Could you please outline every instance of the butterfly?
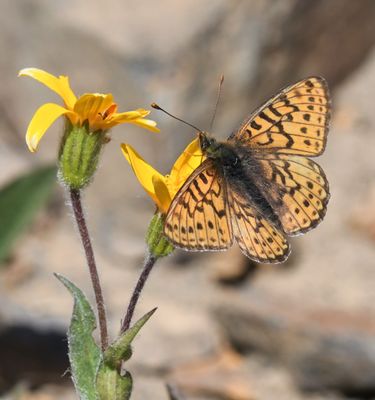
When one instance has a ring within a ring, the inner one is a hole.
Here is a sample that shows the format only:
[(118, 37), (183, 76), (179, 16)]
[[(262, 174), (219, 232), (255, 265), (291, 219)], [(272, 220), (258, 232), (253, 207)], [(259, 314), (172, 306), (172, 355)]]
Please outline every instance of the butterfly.
[(227, 249), (236, 241), (244, 254), (252, 260), (265, 263), (277, 263), (285, 261), (290, 253), (290, 246), (286, 237), (303, 234), (317, 226), (324, 218), (330, 195), (328, 182), (322, 168), (308, 157), (321, 156), (326, 145), (331, 109), (328, 88), (325, 80), (320, 77), (310, 77), (285, 88), (250, 115), (234, 133), (224, 142), (217, 141), (205, 131), (199, 131), (199, 143), (205, 159), (192, 173), (174, 197), (165, 218), (164, 234), (175, 246), (189, 251), (222, 250)]

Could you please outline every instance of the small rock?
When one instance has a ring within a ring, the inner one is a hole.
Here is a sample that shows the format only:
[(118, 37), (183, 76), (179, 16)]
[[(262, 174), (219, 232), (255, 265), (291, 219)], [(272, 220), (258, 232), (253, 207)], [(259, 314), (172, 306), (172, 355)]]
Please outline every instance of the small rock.
[(252, 400), (255, 398), (251, 389), (247, 374), (244, 368), (244, 362), (243, 357), (228, 348), (224, 348), (216, 354), (176, 368), (170, 376), (171, 381), (176, 384), (183, 390), (192, 395), (206, 396), (226, 400)]
[(360, 312), (356, 313), (337, 310), (321, 310), (308, 308), (302, 304), (296, 304), (275, 298), (270, 295), (250, 295), (247, 303), (231, 301), (215, 308), (214, 315), (223, 328), (229, 339), (236, 348), (244, 352), (254, 351), (262, 353), (271, 360), (284, 365), (291, 373), (299, 387), (304, 390), (321, 390), (332, 389), (351, 395), (375, 394), (375, 316)]

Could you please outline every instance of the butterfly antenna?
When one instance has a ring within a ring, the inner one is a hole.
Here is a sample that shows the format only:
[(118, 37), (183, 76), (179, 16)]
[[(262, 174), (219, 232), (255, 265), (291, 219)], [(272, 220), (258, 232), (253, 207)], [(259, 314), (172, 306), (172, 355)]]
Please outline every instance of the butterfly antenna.
[(157, 104), (156, 103), (152, 103), (151, 106), (153, 108), (161, 111), (173, 118), (191, 127), (200, 132), (202, 132), (202, 130), (184, 120), (173, 115), (162, 108)]
[(224, 75), (222, 74), (220, 78), (219, 84), (218, 88), (216, 101), (213, 113), (210, 124), (210, 130), (208, 131), (212, 132), (214, 122), (218, 106), (220, 99), (222, 86), (224, 81)]

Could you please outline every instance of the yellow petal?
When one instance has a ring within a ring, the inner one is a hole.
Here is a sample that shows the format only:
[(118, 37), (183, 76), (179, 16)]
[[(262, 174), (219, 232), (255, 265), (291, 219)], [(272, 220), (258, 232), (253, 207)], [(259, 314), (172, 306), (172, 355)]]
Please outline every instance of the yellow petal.
[(174, 192), (173, 197), (186, 180), (197, 167), (201, 164), (205, 157), (204, 157), (200, 148), (199, 141), (198, 137), (188, 145), (176, 161), (171, 171), (171, 173), (168, 179), (168, 183), (170, 190)]
[(157, 123), (155, 121), (147, 119), (139, 118), (131, 121), (127, 121), (130, 123), (141, 127), (157, 133), (160, 132), (160, 129), (156, 127)]
[(88, 120), (92, 122), (98, 119), (102, 121), (104, 120), (104, 114), (110, 106), (114, 105), (114, 102), (112, 94), (107, 94), (89, 93), (81, 96), (76, 102), (74, 107), (74, 111), (80, 116), (81, 122)]
[(149, 115), (151, 111), (150, 110), (142, 109), (144, 108), (139, 108), (135, 110), (140, 114), (140, 116), (143, 118)]
[(150, 165), (129, 145), (124, 143), (120, 146), (125, 157), (131, 166), (136, 176), (140, 183), (153, 200), (155, 203), (159, 205), (158, 199), (156, 194), (153, 181), (154, 177), (158, 177), (161, 181), (165, 181), (165, 177), (157, 171)]
[(38, 81), (46, 86), (50, 89), (55, 92), (62, 98), (66, 105), (69, 109), (73, 109), (74, 105), (76, 101), (76, 97), (69, 85), (69, 81), (68, 77), (64, 76), (55, 77), (55, 76), (44, 71), (40, 69), (34, 68), (26, 68), (19, 71), (19, 76), (28, 76)]
[(35, 152), (37, 148), (39, 142), (42, 137), (55, 120), (62, 115), (69, 113), (70, 111), (56, 104), (51, 103), (47, 103), (40, 107), (35, 113), (28, 127), (26, 135), (26, 142), (31, 152)]
[(136, 125), (154, 132), (160, 132), (160, 129), (156, 127), (157, 123), (155, 121), (147, 119), (142, 118), (142, 111), (149, 113), (149, 111), (143, 110), (142, 109), (138, 110), (132, 111), (114, 114), (109, 118), (106, 125), (107, 129), (120, 124), (125, 123), (130, 123)]
[(157, 205), (159, 209), (162, 213), (166, 213), (168, 210), (171, 203), (172, 199), (167, 186), (165, 178), (161, 179), (158, 175), (153, 175), (152, 180), (154, 187), (155, 193), (157, 200)]
[(111, 121), (116, 122), (116, 124), (125, 123), (135, 120), (139, 118), (142, 118), (150, 113), (149, 111), (141, 109), (136, 110), (119, 113), (112, 114)]
[(121, 122), (126, 122), (133, 119), (139, 118), (143, 118), (150, 114), (150, 111), (142, 108), (138, 108), (138, 109), (130, 111), (115, 114), (115, 117), (121, 120)]

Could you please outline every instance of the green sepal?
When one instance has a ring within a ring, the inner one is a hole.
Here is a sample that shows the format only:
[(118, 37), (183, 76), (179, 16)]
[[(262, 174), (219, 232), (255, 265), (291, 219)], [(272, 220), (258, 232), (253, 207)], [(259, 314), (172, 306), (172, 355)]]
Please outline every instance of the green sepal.
[(54, 274), (57, 278), (69, 291), (73, 295), (74, 303), (72, 317), (68, 333), (68, 340), (70, 365), (73, 381), (77, 392), (81, 400), (96, 400), (99, 398), (96, 386), (96, 378), (102, 358), (101, 352), (93, 338), (92, 333), (96, 328), (96, 320), (95, 315), (88, 301), (82, 291), (67, 279), (59, 274)]
[(112, 344), (107, 349), (104, 354), (104, 362), (114, 368), (118, 368), (122, 361), (127, 361), (131, 356), (131, 344), (134, 339), (144, 325), (149, 319), (153, 315), (157, 308), (154, 308), (142, 317), (131, 327), (127, 330)]
[(157, 309), (155, 308), (147, 313), (141, 318), (130, 328), (126, 331), (105, 351), (101, 365), (100, 365), (96, 383), (100, 400), (126, 400), (130, 398), (132, 387), (132, 378), (129, 372), (122, 369), (122, 363), (130, 358), (132, 354), (131, 344), (134, 339), (140, 330)]
[(149, 250), (152, 255), (157, 258), (163, 257), (167, 256), (173, 252), (174, 248), (173, 246), (165, 236), (163, 231), (164, 229), (165, 215), (159, 212), (156, 212), (153, 217), (150, 223), (146, 236), (146, 242)]
[(65, 132), (60, 145), (59, 156), (59, 177), (70, 189), (81, 189), (89, 184), (97, 168), (102, 147), (108, 140), (105, 132), (101, 131), (90, 132), (88, 123), (79, 126), (75, 126), (68, 122), (66, 122)]
[(19, 177), (4, 186), (0, 191), (0, 262), (4, 262), (11, 253), (17, 239), (29, 225), (32, 221), (35, 215), (45, 204), (50, 196), (56, 180), (56, 173), (57, 171), (55, 166), (44, 166)]

